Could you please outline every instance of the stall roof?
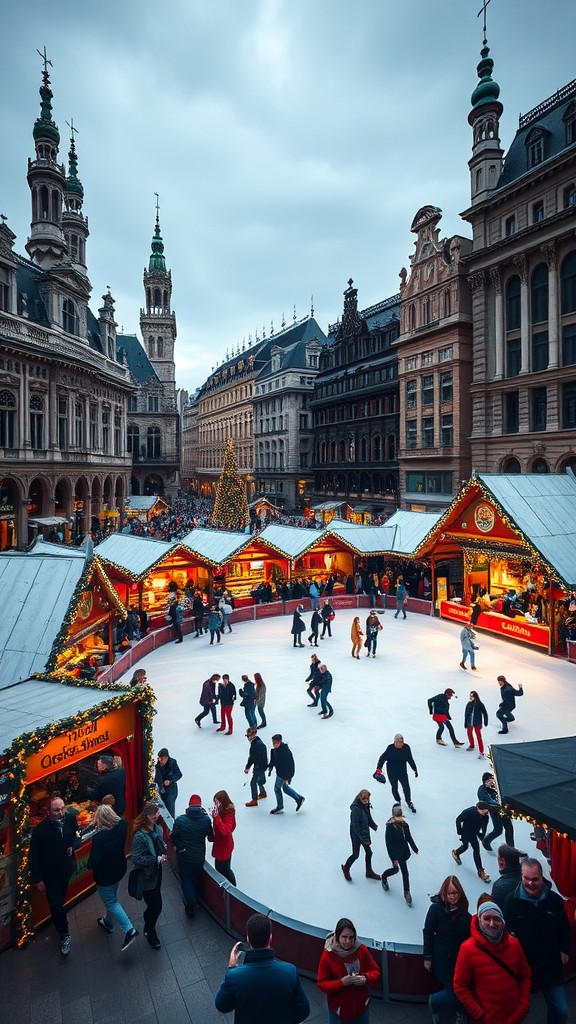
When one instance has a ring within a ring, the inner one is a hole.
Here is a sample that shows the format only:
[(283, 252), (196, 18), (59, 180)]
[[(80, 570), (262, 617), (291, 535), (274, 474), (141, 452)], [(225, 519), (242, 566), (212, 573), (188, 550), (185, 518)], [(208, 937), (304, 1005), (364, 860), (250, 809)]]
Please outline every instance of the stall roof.
[(4, 751), (11, 746), (14, 739), (20, 735), (40, 729), (50, 724), (97, 707), (99, 703), (125, 692), (124, 689), (97, 690), (93, 687), (71, 686), (49, 681), (26, 678), (19, 680), (16, 684), (3, 689), (0, 683), (0, 751)]
[(165, 500), (158, 495), (144, 496), (139, 496), (131, 495), (125, 499), (125, 507), (132, 510), (148, 511), (153, 508), (155, 504), (159, 502), (168, 508), (168, 506)]
[(105, 566), (113, 566), (132, 579), (137, 580), (143, 578), (177, 546), (171, 542), (162, 541), (125, 534), (111, 534), (95, 548), (96, 557), (103, 562)]
[(436, 525), (441, 517), (442, 513), (430, 513), (405, 510), (398, 510), (385, 522), (385, 527), (397, 527), (394, 551), (398, 554), (412, 555), (428, 534)]
[(491, 755), (502, 803), (523, 816), (534, 819), (576, 840), (576, 736), (564, 738), (491, 746)]
[(40, 543), (28, 552), (0, 552), (0, 590), (4, 596), (0, 626), (0, 690), (45, 669), (55, 642), (60, 633), (73, 596), (85, 570), (86, 563), (83, 551)]
[(477, 479), (483, 487), (497, 502), (568, 588), (576, 587), (576, 477), (568, 472), (560, 474), (478, 474)]
[(345, 499), (337, 501), (328, 501), (312, 506), (311, 511), (315, 512), (318, 511), (328, 511), (336, 509), (349, 504)]
[(45, 526), (56, 526), (68, 522), (65, 516), (49, 516), (47, 517), (33, 517), (28, 519), (28, 523), (31, 524)]
[(311, 528), (302, 528), (279, 524), (270, 524), (253, 540), (258, 540), (272, 549), (293, 560), (298, 558), (315, 545), (325, 536), (325, 531)]
[(251, 542), (253, 538), (250, 534), (195, 528), (172, 547), (184, 547), (192, 553), (216, 566), (225, 564)]
[(386, 525), (374, 527), (355, 524), (342, 526), (341, 522), (334, 525), (334, 519), (327, 528), (326, 534), (337, 537), (358, 554), (367, 555), (394, 551), (395, 540), (397, 528)]

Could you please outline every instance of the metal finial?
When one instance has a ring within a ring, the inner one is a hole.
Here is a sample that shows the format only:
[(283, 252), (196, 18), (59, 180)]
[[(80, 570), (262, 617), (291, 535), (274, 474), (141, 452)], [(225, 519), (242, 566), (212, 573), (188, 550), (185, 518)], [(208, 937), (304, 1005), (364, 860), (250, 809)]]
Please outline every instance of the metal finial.
[(486, 15), (486, 11), (487, 7), (491, 0), (483, 0), (482, 6), (480, 10), (477, 15), (478, 18), (481, 15), (483, 15), (483, 41), (485, 45), (487, 41)]
[(44, 45), (43, 52), (37, 49), (37, 52), (41, 58), (44, 64), (44, 69), (43, 74), (46, 80), (48, 76), (48, 65), (53, 66), (52, 62), (47, 57), (46, 51), (46, 47)]

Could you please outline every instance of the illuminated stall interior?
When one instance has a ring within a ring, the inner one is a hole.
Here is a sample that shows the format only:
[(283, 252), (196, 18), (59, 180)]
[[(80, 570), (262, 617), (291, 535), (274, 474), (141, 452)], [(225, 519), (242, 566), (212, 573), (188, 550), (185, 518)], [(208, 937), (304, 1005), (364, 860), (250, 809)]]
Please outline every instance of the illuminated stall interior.
[(149, 495), (137, 496), (133, 495), (126, 498), (124, 512), (127, 519), (138, 518), (144, 521), (148, 521), (157, 516), (162, 515), (169, 511), (170, 507), (165, 500), (156, 495)]

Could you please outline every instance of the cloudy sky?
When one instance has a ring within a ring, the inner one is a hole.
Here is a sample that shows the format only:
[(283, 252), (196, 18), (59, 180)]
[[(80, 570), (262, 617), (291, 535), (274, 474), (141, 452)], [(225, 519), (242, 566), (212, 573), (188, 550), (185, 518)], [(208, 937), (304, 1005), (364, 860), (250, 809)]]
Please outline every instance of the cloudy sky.
[[(482, 39), (481, 0), (166, 0), (162, 4), (148, 0), (24, 0), (4, 5), (0, 82), (2, 90), (0, 165), (0, 205), (23, 253), (31, 216), (25, 164), (33, 153), (32, 128), (39, 111), (40, 51), (45, 45), (53, 66), (54, 117), (62, 135), (60, 158), (67, 159), (67, 122), (73, 116), (90, 232), (88, 262), (95, 310), (108, 283), (116, 300), (117, 319), (127, 332), (137, 331), (143, 302), (142, 271), (149, 258), (156, 190), (160, 194), (162, 234), (173, 279), (173, 304), (178, 320), (177, 384), (192, 391), (233, 346), (293, 318), (307, 314), (313, 294), (316, 318), (324, 330), (342, 311), (342, 293), (350, 275), (358, 288), (362, 308), (398, 292), (398, 273), (414, 249), (409, 226), (418, 208), (429, 203), (443, 208), (443, 233), (469, 233), (458, 214), (467, 206), (471, 134), (467, 119)], [(562, 0), (492, 0), (488, 8), (488, 37), (504, 109), (501, 136), (506, 148), (516, 131), (518, 117), (576, 77), (574, 53), (576, 6)]]

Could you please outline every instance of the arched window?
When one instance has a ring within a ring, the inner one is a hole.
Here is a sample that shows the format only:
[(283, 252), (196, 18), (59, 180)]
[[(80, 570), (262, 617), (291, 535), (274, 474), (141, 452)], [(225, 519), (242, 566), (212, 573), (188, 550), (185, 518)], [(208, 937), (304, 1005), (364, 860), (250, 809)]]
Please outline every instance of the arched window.
[(163, 358), (164, 354), (164, 346), (163, 337), (160, 335), (157, 339), (157, 358)]
[(44, 448), (44, 401), (41, 395), (33, 394), (30, 398), (30, 440), (32, 449), (39, 450)]
[(395, 461), (396, 457), (396, 438), (394, 434), (389, 434), (386, 439), (387, 461)]
[(134, 424), (129, 424), (127, 432), (127, 446), (128, 452), (132, 454), (136, 459), (139, 454), (139, 446), (140, 436), (139, 427)]
[(382, 443), (380, 435), (376, 435), (373, 440), (373, 461), (378, 462), (381, 460), (382, 454)]
[(368, 461), (368, 440), (366, 436), (361, 437), (361, 461), (364, 462)]
[(49, 192), (47, 186), (42, 186), (40, 190), (40, 219), (47, 220), (49, 219)]
[(339, 462), (344, 463), (346, 459), (346, 444), (344, 440), (340, 440), (340, 449)]
[(337, 441), (333, 440), (330, 443), (330, 462), (333, 463), (336, 461), (336, 442)]
[(561, 315), (576, 312), (576, 250), (565, 256), (561, 266), (560, 276), (561, 280)]
[(16, 399), (14, 394), (3, 389), (0, 393), (0, 447), (5, 448), (14, 448), (16, 436)]
[(532, 323), (540, 323), (548, 320), (548, 269), (545, 263), (541, 263), (535, 269), (532, 275), (531, 282), (531, 313)]
[(82, 449), (85, 447), (85, 441), (84, 428), (85, 424), (84, 419), (84, 407), (82, 401), (76, 401), (74, 405), (74, 417), (75, 439), (75, 444), (77, 448)]
[(531, 473), (549, 473), (550, 471), (549, 466), (546, 460), (542, 458), (537, 458), (533, 463), (531, 469)]
[(566, 473), (569, 468), (572, 472), (576, 475), (576, 458), (572, 457), (568, 457), (562, 464), (559, 469), (559, 473)]
[(154, 307), (159, 309), (161, 306), (161, 290), (158, 288), (154, 288)]
[(155, 358), (156, 349), (155, 344), (155, 340), (154, 336), (149, 336), (148, 343), (148, 354), (150, 359)]
[(161, 432), (159, 427), (149, 427), (147, 433), (147, 459), (159, 459), (161, 456)]
[(520, 463), (518, 459), (514, 457), (511, 457), (504, 461), (503, 468), (502, 472), (509, 474), (521, 474), (521, 468)]
[(520, 299), (521, 287), (519, 275), (515, 275), (507, 281), (505, 293), (506, 297), (506, 331), (520, 330), (521, 320), (521, 308)]
[(63, 303), (62, 324), (64, 331), (71, 334), (78, 334), (78, 319), (74, 303), (71, 299), (65, 299)]

